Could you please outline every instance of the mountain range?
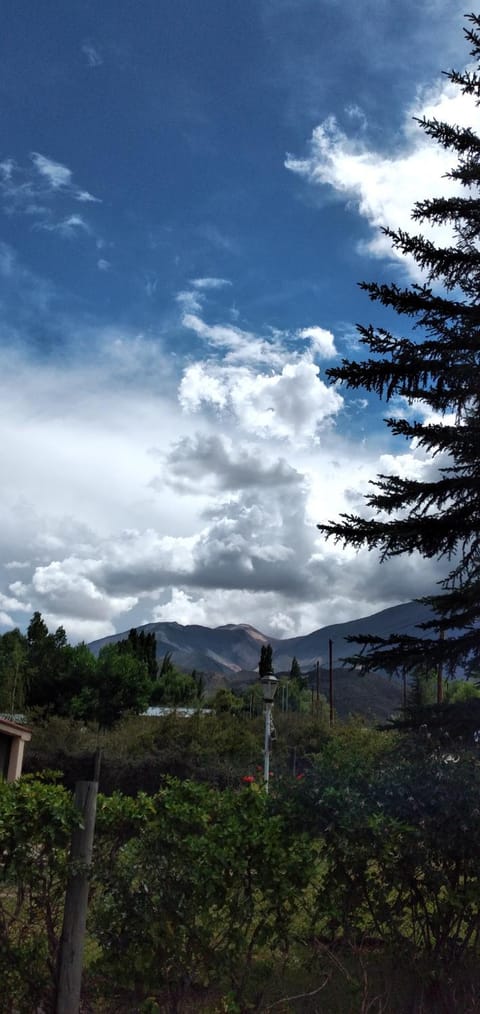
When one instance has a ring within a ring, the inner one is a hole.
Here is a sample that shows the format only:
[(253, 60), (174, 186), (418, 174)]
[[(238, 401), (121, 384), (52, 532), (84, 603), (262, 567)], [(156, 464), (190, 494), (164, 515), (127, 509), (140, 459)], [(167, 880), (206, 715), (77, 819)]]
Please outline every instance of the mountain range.
[[(333, 640), (333, 655), (335, 664), (352, 651), (352, 646), (347, 643), (346, 637), (359, 634), (386, 635), (396, 632), (421, 635), (416, 626), (431, 615), (427, 608), (414, 601), (386, 609), (361, 619), (330, 625), (306, 634), (284, 639), (268, 636), (248, 624), (228, 624), (214, 628), (198, 625), (184, 625), (174, 622), (149, 623), (138, 628), (146, 633), (155, 632), (157, 646), (157, 656), (160, 662), (166, 653), (171, 653), (173, 663), (185, 671), (197, 670), (207, 673), (220, 673), (234, 680), (241, 673), (254, 674), (257, 668), (262, 645), (271, 644), (273, 651), (273, 664), (276, 672), (289, 671), (294, 656), (302, 669), (308, 670), (316, 666), (317, 660), (322, 667), (328, 665), (329, 640)], [(92, 642), (89, 646), (95, 655), (103, 645), (125, 639), (129, 634), (125, 631)]]
[[(261, 646), (271, 644), (273, 651), (273, 665), (276, 673), (289, 672), (294, 656), (315, 690), (317, 661), (319, 665), (319, 689), (322, 694), (328, 695), (329, 640), (333, 641), (333, 659), (335, 682), (335, 709), (340, 716), (353, 712), (385, 717), (401, 706), (402, 690), (399, 682), (376, 673), (364, 676), (342, 667), (342, 658), (353, 650), (346, 640), (347, 635), (367, 634), (386, 636), (393, 632), (422, 635), (416, 626), (431, 615), (428, 609), (415, 601), (389, 608), (363, 618), (320, 628), (308, 634), (289, 638), (275, 638), (264, 634), (248, 624), (228, 624), (214, 628), (198, 625), (184, 625), (174, 622), (160, 622), (147, 624), (136, 629), (155, 633), (159, 662), (168, 652), (174, 664), (184, 671), (190, 672), (195, 669), (206, 674), (209, 686), (244, 686), (256, 679)], [(125, 631), (92, 642), (89, 647), (96, 655), (103, 645), (125, 639), (129, 634)]]

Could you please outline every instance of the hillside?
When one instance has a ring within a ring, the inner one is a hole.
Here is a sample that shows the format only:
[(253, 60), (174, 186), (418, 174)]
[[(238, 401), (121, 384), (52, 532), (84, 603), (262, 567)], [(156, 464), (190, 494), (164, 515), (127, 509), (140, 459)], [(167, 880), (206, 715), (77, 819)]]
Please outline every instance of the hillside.
[[(256, 677), (261, 646), (267, 643), (272, 644), (274, 668), (277, 674), (290, 671), (292, 657), (296, 657), (304, 673), (309, 675), (310, 684), (315, 691), (315, 672), (317, 660), (320, 666), (320, 694), (328, 696), (328, 661), (329, 639), (333, 642), (335, 689), (335, 709), (340, 718), (352, 713), (385, 718), (401, 706), (402, 694), (400, 683), (380, 674), (361, 675), (349, 669), (342, 668), (341, 658), (352, 651), (345, 638), (349, 635), (368, 633), (387, 636), (390, 632), (414, 633), (416, 625), (428, 617), (428, 610), (414, 602), (390, 608), (361, 619), (327, 626), (307, 634), (285, 639), (269, 637), (248, 624), (228, 624), (215, 628), (198, 625), (182, 625), (176, 622), (152, 623), (139, 628), (156, 634), (157, 656), (160, 662), (166, 653), (171, 653), (172, 661), (184, 671), (203, 671), (207, 676), (207, 682), (212, 688), (222, 686), (242, 687), (253, 681)], [(104, 644), (117, 642), (128, 636), (128, 630), (90, 643), (90, 648), (96, 655)]]
[[(308, 634), (285, 639), (269, 637), (248, 624), (228, 624), (215, 628), (196, 625), (184, 625), (174, 622), (161, 622), (148, 624), (139, 629), (156, 634), (158, 660), (168, 652), (172, 653), (172, 660), (181, 670), (190, 671), (194, 668), (205, 673), (222, 673), (233, 681), (257, 669), (261, 646), (268, 643), (272, 645), (275, 672), (289, 671), (294, 655), (304, 671), (313, 668), (318, 660), (321, 666), (328, 665), (328, 643), (331, 638), (334, 646), (334, 662), (337, 666), (343, 657), (353, 651), (345, 639), (348, 635), (361, 634), (387, 635), (391, 632), (419, 633), (414, 626), (428, 617), (429, 611), (414, 601), (384, 610), (367, 617), (318, 629)], [(89, 646), (96, 655), (104, 644), (116, 642), (128, 636), (128, 630), (92, 642)]]

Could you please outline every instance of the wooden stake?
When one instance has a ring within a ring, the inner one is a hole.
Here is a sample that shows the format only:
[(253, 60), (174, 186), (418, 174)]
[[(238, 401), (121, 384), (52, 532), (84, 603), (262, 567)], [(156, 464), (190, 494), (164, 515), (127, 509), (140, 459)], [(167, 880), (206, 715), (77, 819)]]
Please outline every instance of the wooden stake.
[(84, 943), (88, 903), (89, 880), (93, 847), (100, 761), (100, 751), (97, 750), (95, 760), (94, 781), (80, 781), (76, 783), (74, 799), (75, 805), (81, 816), (81, 824), (73, 831), (70, 858), (72, 870), (67, 883), (62, 933), (59, 955), (55, 1014), (79, 1014)]

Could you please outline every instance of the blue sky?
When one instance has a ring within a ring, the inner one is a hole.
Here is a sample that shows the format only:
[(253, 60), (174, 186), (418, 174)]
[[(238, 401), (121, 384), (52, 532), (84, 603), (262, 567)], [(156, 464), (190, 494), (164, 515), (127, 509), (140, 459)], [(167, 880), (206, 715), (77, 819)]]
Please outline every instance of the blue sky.
[(73, 0), (47, 0), (34, 8), (24, 0), (6, 0), (0, 46), (0, 317), (3, 498), (0, 508), (0, 630), (25, 625), (35, 608), (54, 626), (63, 623), (72, 640), (95, 637), (155, 619), (210, 624), (246, 622), (278, 636), (300, 633), (430, 592), (441, 573), (436, 565), (411, 559), (380, 567), (374, 554), (353, 555), (321, 540), (314, 523), (359, 506), (369, 478), (390, 467), (421, 476), (435, 468), (416, 448), (390, 442), (382, 422), (384, 405), (326, 385), (323, 371), (343, 354), (357, 355), (355, 323), (388, 320), (357, 288), (359, 279), (412, 280), (416, 267), (393, 256), (380, 231), (383, 224), (408, 227), (412, 201), (444, 191), (448, 157), (432, 148), (411, 118), (423, 112), (475, 125), (478, 111), (452, 91), (441, 71), (468, 61), (460, 3), (445, 0), (421, 3), (365, 0), (347, 8), (334, 0)]

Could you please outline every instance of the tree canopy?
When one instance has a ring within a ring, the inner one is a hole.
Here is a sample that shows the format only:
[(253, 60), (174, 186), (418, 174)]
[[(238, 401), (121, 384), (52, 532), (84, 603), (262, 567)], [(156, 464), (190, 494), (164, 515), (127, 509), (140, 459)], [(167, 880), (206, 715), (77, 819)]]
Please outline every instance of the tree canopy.
[[(368, 669), (413, 669), (420, 664), (434, 665), (444, 662), (452, 672), (457, 666), (478, 667), (480, 604), (480, 305), (480, 137), (473, 130), (423, 118), (419, 122), (426, 135), (457, 158), (448, 176), (463, 190), (462, 195), (422, 200), (413, 207), (412, 220), (428, 226), (447, 226), (454, 239), (443, 246), (419, 234), (384, 229), (396, 252), (413, 258), (424, 280), (403, 288), (395, 284), (360, 283), (372, 301), (396, 312), (405, 322), (406, 335), (400, 336), (383, 327), (359, 326), (360, 341), (369, 356), (359, 361), (343, 359), (342, 364), (327, 371), (332, 381), (374, 393), (395, 407), (386, 422), (392, 434), (414, 441), (437, 466), (428, 478), (414, 478), (399, 474), (378, 475), (366, 500), (366, 514), (343, 514), (339, 520), (318, 525), (321, 531), (345, 544), (379, 550), (381, 560), (405, 554), (419, 553), (424, 558), (444, 558), (447, 564), (439, 592), (420, 600), (432, 608), (432, 618), (419, 626), (424, 630), (416, 637), (393, 633), (386, 638), (364, 636), (351, 639), (363, 645), (362, 653), (350, 659)], [(446, 76), (464, 94), (473, 95), (480, 103), (480, 73), (476, 69)], [(471, 14), (465, 34), (478, 67), (480, 56), (480, 16)], [(398, 398), (415, 408), (417, 419), (398, 412)]]

